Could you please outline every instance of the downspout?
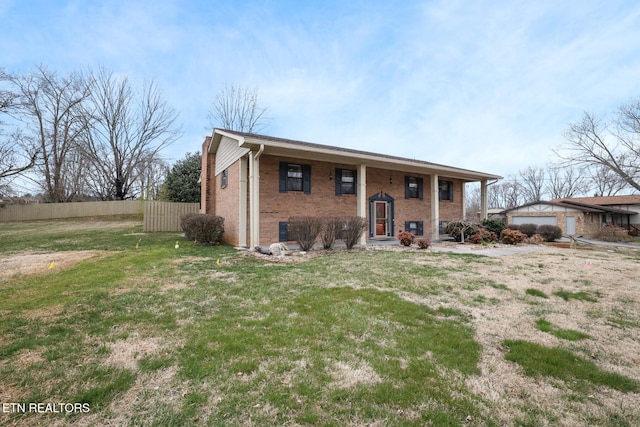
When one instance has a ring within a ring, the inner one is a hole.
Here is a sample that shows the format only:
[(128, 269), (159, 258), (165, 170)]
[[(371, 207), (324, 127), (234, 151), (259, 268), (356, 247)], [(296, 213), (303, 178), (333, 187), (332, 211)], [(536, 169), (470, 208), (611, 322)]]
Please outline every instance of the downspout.
[(497, 179), (492, 182), (482, 181), (480, 182), (481, 186), (481, 197), (480, 204), (481, 202), (480, 211), (480, 219), (481, 221), (488, 218), (488, 187), (500, 181)]
[(264, 144), (261, 144), (259, 149), (256, 153), (254, 157), (257, 161), (261, 155), (264, 151)]

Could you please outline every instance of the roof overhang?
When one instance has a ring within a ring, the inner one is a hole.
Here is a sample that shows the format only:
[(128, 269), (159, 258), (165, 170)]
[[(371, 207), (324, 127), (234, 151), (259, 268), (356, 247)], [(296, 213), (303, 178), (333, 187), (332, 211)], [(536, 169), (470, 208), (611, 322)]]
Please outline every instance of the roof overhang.
[(459, 179), (470, 182), (501, 179), (501, 176), (422, 161), (344, 148), (330, 146), (243, 133), (225, 130), (215, 129), (212, 135), (209, 153), (215, 153), (223, 136), (237, 140), (240, 147), (245, 147), (255, 152), (264, 146), (263, 155), (268, 155), (328, 162), (354, 166), (363, 165), (369, 167), (429, 175), (436, 174), (440, 176)]

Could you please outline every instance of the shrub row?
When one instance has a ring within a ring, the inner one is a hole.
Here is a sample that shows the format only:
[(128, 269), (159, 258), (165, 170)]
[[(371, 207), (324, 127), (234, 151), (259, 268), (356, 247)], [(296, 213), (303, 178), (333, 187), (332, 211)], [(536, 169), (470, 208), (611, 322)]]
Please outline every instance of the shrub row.
[(517, 230), (521, 232), (530, 238), (537, 234), (541, 236), (544, 241), (548, 242), (552, 242), (562, 237), (562, 231), (560, 227), (552, 225), (521, 224), (519, 225), (511, 224), (508, 229)]
[(306, 251), (311, 250), (319, 236), (324, 249), (332, 249), (337, 239), (343, 240), (348, 250), (352, 249), (358, 242), (365, 231), (367, 226), (366, 219), (358, 216), (334, 217), (324, 217), (299, 216), (289, 218), (288, 223), (288, 236), (290, 240), (294, 240), (299, 245), (301, 250)]
[(188, 240), (193, 240), (200, 244), (214, 244), (221, 243), (224, 232), (224, 218), (219, 216), (204, 214), (186, 214), (181, 216), (180, 221), (180, 226)]
[(517, 244), (527, 241), (535, 243), (543, 240), (549, 242), (553, 241), (561, 237), (561, 230), (558, 226), (529, 224), (516, 225), (510, 224), (508, 227), (503, 221), (497, 220), (484, 220), (481, 225), (463, 221), (450, 222), (447, 226), (446, 233), (455, 240), (459, 242), (466, 241), (477, 244), (502, 241), (501, 242), (507, 244)]
[(596, 233), (593, 237), (598, 240), (614, 242), (627, 242), (634, 241), (630, 234), (625, 228), (613, 225), (605, 225), (600, 231)]

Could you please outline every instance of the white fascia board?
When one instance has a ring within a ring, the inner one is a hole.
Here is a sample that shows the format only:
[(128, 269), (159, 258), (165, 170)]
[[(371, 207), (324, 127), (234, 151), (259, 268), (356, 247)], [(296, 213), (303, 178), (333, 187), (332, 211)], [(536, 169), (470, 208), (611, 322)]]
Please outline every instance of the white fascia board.
[(323, 161), (353, 165), (365, 164), (370, 167), (430, 175), (437, 174), (443, 177), (455, 178), (473, 182), (474, 181), (502, 179), (501, 176), (436, 164), (391, 157), (369, 153), (357, 153), (342, 151), (338, 149), (290, 144), (283, 142), (258, 139), (246, 139), (240, 144), (254, 149), (263, 144), (266, 149), (265, 154), (304, 159)]

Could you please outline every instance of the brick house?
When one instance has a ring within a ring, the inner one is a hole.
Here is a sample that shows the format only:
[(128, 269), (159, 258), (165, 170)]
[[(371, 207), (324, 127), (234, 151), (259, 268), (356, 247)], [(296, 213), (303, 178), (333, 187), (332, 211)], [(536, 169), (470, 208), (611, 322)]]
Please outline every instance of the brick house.
[(436, 240), (444, 224), (464, 217), (464, 183), (481, 182), (483, 217), (486, 217), (487, 181), (502, 178), (499, 176), (416, 160), (318, 144), (226, 130), (215, 129), (212, 136), (206, 138), (202, 147), (201, 212), (225, 217), (225, 242), (237, 246), (250, 248), (288, 239), (286, 225), (289, 217), (302, 215), (331, 216), (360, 216), (366, 218), (369, 224), (368, 231), (361, 240), (361, 244), (366, 244), (367, 239), (391, 239), (404, 230)]
[(530, 203), (503, 211), (507, 218), (507, 224), (520, 224), (531, 223), (540, 225), (545, 224), (554, 225), (560, 227), (564, 235), (592, 236), (600, 231), (604, 225), (615, 225), (637, 231), (640, 226), (640, 195), (629, 195), (627, 196), (612, 196), (556, 199), (549, 201), (542, 201)]

